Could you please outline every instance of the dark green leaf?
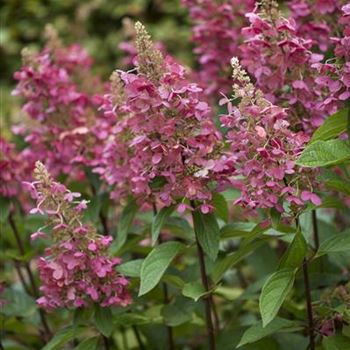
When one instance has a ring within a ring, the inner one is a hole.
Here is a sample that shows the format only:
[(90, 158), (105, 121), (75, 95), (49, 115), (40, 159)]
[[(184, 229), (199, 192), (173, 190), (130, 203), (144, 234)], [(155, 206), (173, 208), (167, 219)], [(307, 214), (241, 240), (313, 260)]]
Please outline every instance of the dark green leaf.
[(57, 332), (55, 335), (41, 350), (58, 350), (62, 349), (65, 344), (70, 341), (75, 337), (82, 333), (85, 329), (81, 327), (69, 326)]
[(170, 207), (165, 207), (161, 209), (153, 219), (151, 232), (152, 238), (152, 244), (153, 246), (156, 242), (160, 233), (160, 231), (168, 218), (171, 215), (175, 208), (175, 206), (168, 206)]
[(317, 167), (328, 166), (338, 164), (350, 160), (350, 147), (347, 140), (334, 139), (336, 140), (320, 141), (316, 141), (310, 144), (306, 147), (297, 161), (298, 166), (311, 167)]
[(99, 337), (93, 337), (88, 339), (87, 339), (81, 342), (78, 346), (73, 349), (77, 350), (96, 350), (99, 341)]
[(324, 255), (324, 254), (340, 252), (349, 252), (350, 250), (350, 230), (347, 230), (343, 232), (335, 235), (334, 236), (329, 238), (321, 243), (317, 253), (316, 256), (318, 257)]
[(171, 262), (179, 252), (183, 245), (182, 243), (172, 241), (164, 243), (154, 248), (150, 253), (144, 260), (141, 267), (141, 283), (140, 287), (139, 296), (146, 294), (156, 286), (162, 277)]
[(186, 297), (190, 298), (196, 301), (197, 301), (203, 296), (207, 293), (201, 283), (196, 281), (197, 282), (190, 282), (185, 284), (182, 290), (182, 294)]
[(220, 232), (218, 224), (214, 215), (212, 214), (203, 214), (199, 211), (194, 211), (193, 213), (194, 229), (198, 240), (205, 253), (208, 255), (211, 260), (215, 260), (217, 256), (219, 249), (219, 240)]
[(96, 327), (103, 335), (107, 337), (111, 336), (113, 329), (113, 317), (110, 308), (102, 307), (98, 305), (96, 305), (96, 307), (94, 317), (94, 322)]
[(272, 274), (267, 280), (264, 285), (260, 296), (259, 303), (260, 311), (262, 318), (263, 327), (266, 327), (276, 316), (286, 297), (292, 288), (294, 283), (295, 275), (295, 270), (290, 268), (286, 268), (278, 271)]
[(2, 222), (2, 223), (6, 221), (8, 217), (10, 210), (10, 202), (7, 198), (1, 197), (0, 198), (0, 222)]
[(324, 122), (314, 133), (312, 137), (310, 142), (314, 142), (319, 140), (326, 141), (330, 139), (338, 137), (342, 133), (346, 131), (347, 126), (347, 122), (348, 108), (343, 108), (342, 110), (338, 111), (332, 115), (327, 118)]
[(262, 322), (260, 321), (256, 324), (247, 329), (244, 333), (238, 345), (237, 344), (237, 348), (250, 343), (253, 343), (265, 337), (273, 334), (281, 330), (285, 331), (289, 329), (293, 331), (301, 325), (294, 321), (287, 320), (282, 318), (277, 317), (265, 327), (262, 326)]
[(307, 252), (307, 244), (305, 239), (303, 235), (300, 231), (297, 231), (292, 242), (289, 246), (286, 252), (282, 258), (280, 265), (280, 268), (296, 268), (300, 266)]
[(221, 238), (231, 238), (240, 237), (248, 235), (255, 226), (255, 224), (254, 223), (246, 222), (238, 222), (236, 223), (231, 223), (224, 226), (220, 229), (220, 234)]
[(137, 260), (132, 260), (117, 266), (117, 271), (126, 276), (131, 277), (140, 277), (141, 271), (141, 267), (144, 260), (145, 259), (135, 259)]
[(242, 260), (248, 256), (259, 247), (265, 243), (262, 241), (257, 241), (249, 244), (243, 247), (240, 247), (238, 251), (228, 255), (223, 258), (216, 261), (214, 265), (213, 270), (211, 275), (214, 282), (216, 283), (220, 281), (224, 273), (228, 270), (233, 267)]
[(350, 338), (340, 335), (336, 335), (334, 336), (326, 337), (323, 339), (323, 343), (322, 343), (325, 350), (345, 350), (350, 349)]
[(138, 205), (136, 204), (135, 200), (132, 199), (123, 210), (120, 218), (118, 227), (117, 232), (116, 246), (115, 250), (117, 250), (121, 247), (122, 247), (126, 240), (127, 236), (129, 230), (136, 213), (138, 209)]
[(212, 203), (215, 208), (215, 211), (216, 215), (224, 221), (227, 222), (228, 220), (229, 213), (228, 206), (227, 202), (224, 196), (218, 193), (215, 193), (213, 194)]

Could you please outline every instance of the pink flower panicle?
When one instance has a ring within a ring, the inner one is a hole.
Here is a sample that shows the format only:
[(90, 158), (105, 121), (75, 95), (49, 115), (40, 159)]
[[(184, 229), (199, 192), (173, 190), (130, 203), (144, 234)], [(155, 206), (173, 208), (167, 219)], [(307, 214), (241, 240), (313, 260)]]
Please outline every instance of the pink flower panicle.
[[(51, 228), (53, 245), (46, 249), (44, 257), (39, 258), (38, 267), (42, 285), (40, 289), (44, 294), (36, 301), (40, 306), (48, 310), (52, 310), (62, 307), (86, 307), (93, 303), (99, 303), (102, 307), (113, 306), (125, 306), (131, 303), (131, 298), (127, 290), (128, 281), (114, 269), (121, 262), (121, 258), (112, 258), (108, 256), (107, 250), (112, 240), (112, 236), (99, 236), (93, 226), (82, 223), (82, 212), (86, 207), (86, 201), (77, 201), (81, 194), (69, 191), (63, 184), (54, 181), (42, 163), (37, 162), (34, 174), (35, 182), (24, 184), (38, 204), (30, 212), (34, 214), (38, 213), (47, 216), (47, 224), (44, 228)], [(46, 234), (40, 229), (32, 235), (32, 240)]]
[(26, 174), (29, 168), (29, 165), (26, 159), (21, 152), (16, 151), (14, 144), (7, 142), (4, 138), (0, 137), (0, 197), (17, 197), (21, 194), (21, 190), (18, 184), (25, 179)]
[(255, 1), (251, 0), (242, 1), (238, 0), (217, 1), (209, 0), (182, 0), (182, 4), (189, 9), (190, 18), (194, 22), (192, 39), (196, 46), (194, 51), (198, 56), (200, 69), (198, 78), (201, 86), (203, 86), (207, 95), (217, 94), (220, 92), (228, 94), (231, 88), (230, 72), (227, 68), (229, 64), (231, 57), (239, 55), (238, 46), (241, 41), (241, 36), (240, 31), (242, 26), (246, 24), (245, 13), (253, 10)]
[(220, 182), (223, 178), (222, 172), (227, 169), (227, 156), (221, 152), (223, 142), (210, 117), (210, 107), (201, 99), (202, 89), (196, 84), (188, 82), (184, 67), (168, 56), (164, 59), (160, 52), (154, 48), (149, 36), (142, 25), (138, 24), (137, 30), (139, 34), (137, 40), (138, 53), (137, 60), (137, 71), (124, 72), (118, 71), (112, 75), (111, 93), (106, 96), (102, 107), (106, 117), (114, 119), (112, 134), (106, 146), (101, 166), (95, 170), (113, 187), (112, 196), (116, 198), (124, 197), (130, 193), (142, 201), (153, 201), (154, 196), (165, 205), (169, 205), (184, 197), (190, 200), (211, 201), (210, 185), (215, 181)]
[(221, 122), (223, 126), (228, 128), (227, 138), (231, 146), (232, 158), (236, 168), (232, 182), (240, 181), (241, 196), (236, 203), (252, 208), (276, 208), (279, 212), (284, 212), (283, 200), (287, 201), (293, 211), (297, 210), (307, 202), (311, 202), (317, 205), (321, 204), (319, 197), (313, 193), (312, 186), (314, 178), (312, 170), (304, 169), (296, 166), (295, 162), (308, 140), (308, 136), (301, 132), (293, 132), (290, 127), (286, 110), (273, 104), (263, 97), (263, 93), (255, 88), (247, 74), (240, 66), (237, 58), (233, 58), (232, 62), (234, 85), (233, 84), (234, 95), (233, 99), (239, 101), (238, 106), (233, 106), (230, 100), (223, 101), (228, 104), (228, 114), (221, 116)]
[(339, 31), (339, 22), (335, 19), (340, 17), (342, 5), (346, 4), (348, 0), (290, 0), (288, 3), (291, 15), (295, 21), (296, 27), (297, 35), (307, 39), (311, 40), (314, 47), (322, 52), (326, 52), (333, 44), (331, 38), (333, 36)]
[(19, 128), (29, 146), (26, 151), (26, 158), (31, 159), (33, 164), (38, 159), (44, 160), (54, 175), (62, 173), (75, 175), (72, 163), (88, 164), (99, 144), (98, 140), (97, 129), (92, 127), (96, 124), (97, 112), (97, 104), (99, 100), (94, 94), (99, 91), (101, 85), (94, 76), (89, 73), (92, 61), (87, 52), (78, 45), (73, 45), (67, 48), (63, 46), (52, 27), (48, 27), (47, 31), (49, 39), (44, 50), (37, 54), (23, 50), (23, 66), (14, 76), (18, 83), (12, 94), (20, 96), (24, 99), (23, 111), (33, 120)]

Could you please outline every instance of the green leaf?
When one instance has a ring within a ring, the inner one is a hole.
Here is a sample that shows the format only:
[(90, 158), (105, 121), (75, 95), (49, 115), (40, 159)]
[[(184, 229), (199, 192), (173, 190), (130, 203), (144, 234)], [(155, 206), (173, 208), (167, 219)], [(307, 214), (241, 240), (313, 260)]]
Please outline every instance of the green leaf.
[(336, 336), (325, 337), (322, 344), (324, 349), (327, 350), (345, 350), (350, 348), (350, 339), (347, 337), (340, 335), (334, 335)]
[(81, 342), (78, 346), (73, 349), (77, 350), (96, 350), (99, 341), (99, 337), (93, 337), (88, 339), (87, 339)]
[(2, 223), (6, 221), (8, 217), (10, 210), (10, 202), (7, 198), (1, 197), (0, 198), (0, 222), (2, 222)]
[(197, 281), (193, 282), (190, 282), (185, 284), (183, 289), (182, 290), (182, 294), (186, 297), (190, 298), (196, 301), (197, 301), (203, 296), (207, 293), (201, 283)]
[(165, 207), (161, 209), (153, 219), (151, 232), (152, 238), (152, 244), (153, 246), (156, 242), (160, 233), (160, 231), (167, 220), (174, 210), (176, 206), (168, 206), (170, 207)]
[(349, 108), (343, 108), (342, 110), (338, 111), (332, 115), (327, 118), (324, 122), (314, 133), (312, 137), (310, 142), (314, 142), (319, 140), (326, 141), (330, 139), (335, 138), (342, 133), (346, 131), (347, 127), (347, 117)]
[(253, 343), (265, 337), (276, 333), (281, 330), (285, 331), (289, 329), (293, 331), (300, 325), (299, 323), (281, 318), (277, 317), (265, 327), (262, 326), (262, 322), (260, 321), (256, 324), (247, 329), (244, 333), (238, 345), (237, 344), (237, 348), (250, 343)]
[(58, 350), (62, 349), (63, 345), (70, 341), (75, 337), (82, 333), (82, 331), (85, 329), (81, 327), (70, 326), (61, 330), (55, 334), (55, 336), (40, 350)]
[(221, 279), (225, 272), (233, 267), (242, 260), (252, 253), (264, 243), (263, 241), (257, 241), (240, 248), (235, 252), (231, 254), (227, 255), (223, 258), (216, 261), (213, 268), (211, 275), (212, 278), (215, 283), (218, 283)]
[(191, 214), (193, 215), (194, 229), (198, 240), (205, 253), (209, 256), (210, 259), (214, 261), (216, 258), (219, 250), (219, 246), (220, 232), (218, 224), (214, 215), (212, 214), (203, 214), (199, 211), (195, 211)]
[(222, 194), (217, 193), (213, 193), (212, 203), (215, 208), (215, 211), (216, 215), (224, 221), (226, 222), (228, 221), (229, 213), (228, 206), (227, 202), (225, 198)]
[(117, 266), (117, 271), (126, 276), (131, 277), (140, 277), (141, 271), (141, 267), (144, 260), (145, 259), (135, 259), (137, 260), (132, 260)]
[(282, 258), (279, 268), (296, 268), (300, 266), (307, 252), (307, 244), (305, 239), (303, 235), (300, 231), (297, 231), (292, 242), (289, 246), (286, 252)]
[(244, 236), (251, 232), (251, 230), (255, 227), (255, 223), (245, 222), (237, 222), (235, 223), (231, 223), (224, 226), (220, 229), (220, 235), (222, 239), (240, 237)]
[(316, 256), (318, 257), (324, 255), (324, 254), (340, 252), (349, 252), (350, 250), (350, 230), (347, 230), (343, 232), (338, 234), (337, 234), (321, 243), (317, 253)]
[(281, 213), (276, 210), (275, 208), (271, 208), (270, 211), (270, 216), (272, 224), (272, 227), (275, 229), (277, 229), (280, 223), (281, 217)]
[(162, 277), (171, 262), (179, 252), (183, 245), (183, 244), (174, 241), (164, 243), (154, 248), (150, 253), (144, 260), (141, 267), (141, 281), (139, 293), (139, 296), (146, 294), (156, 286)]
[(347, 140), (334, 139), (336, 140), (320, 141), (316, 141), (308, 145), (304, 150), (297, 161), (298, 166), (311, 167), (319, 167), (333, 165), (341, 163), (350, 159), (350, 147)]
[(113, 321), (112, 323), (113, 317), (110, 308), (102, 307), (98, 305), (96, 305), (96, 307), (94, 317), (94, 323), (96, 327), (103, 335), (107, 337), (111, 336), (113, 329)]
[(114, 323), (121, 326), (125, 327), (135, 325), (140, 325), (152, 323), (150, 322), (153, 320), (146, 316), (141, 314), (131, 313), (123, 313), (125, 314), (118, 315)]
[(274, 319), (283, 303), (286, 297), (292, 288), (294, 283), (295, 275), (295, 270), (291, 268), (287, 268), (278, 271), (272, 274), (267, 280), (264, 285), (260, 296), (259, 303), (260, 311), (262, 318), (263, 327), (265, 327)]
[(120, 218), (118, 227), (117, 231), (116, 246), (115, 250), (117, 250), (121, 247), (122, 247), (125, 242), (126, 241), (128, 232), (138, 209), (138, 205), (136, 204), (135, 200), (132, 199), (123, 210)]
[(172, 304), (165, 305), (162, 309), (161, 313), (163, 317), (165, 324), (169, 326), (175, 327), (192, 320), (193, 302), (188, 299), (182, 298), (177, 298), (176, 303)]

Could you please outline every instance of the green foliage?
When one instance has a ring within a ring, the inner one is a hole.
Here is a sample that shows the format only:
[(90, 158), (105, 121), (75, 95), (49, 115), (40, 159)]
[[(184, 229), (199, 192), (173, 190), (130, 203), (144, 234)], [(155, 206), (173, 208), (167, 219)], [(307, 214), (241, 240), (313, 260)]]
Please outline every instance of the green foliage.
[(343, 108), (327, 118), (324, 122), (314, 133), (312, 137), (310, 142), (314, 142), (319, 140), (326, 141), (335, 138), (342, 133), (346, 132), (347, 128), (347, 121), (349, 110), (349, 108)]
[(297, 162), (298, 165), (306, 167), (321, 167), (335, 165), (345, 162), (348, 162), (350, 158), (350, 147), (348, 141), (344, 140), (334, 139), (326, 141), (316, 141), (308, 145), (304, 150), (300, 156)]
[(107, 337), (111, 336), (113, 329), (113, 319), (112, 314), (110, 308), (102, 307), (98, 305), (97, 304), (95, 308), (94, 319), (94, 323), (96, 327), (103, 335)]
[(194, 211), (193, 214), (194, 229), (199, 243), (204, 251), (210, 259), (215, 260), (217, 256), (219, 249), (219, 240), (220, 232), (218, 224), (216, 219), (213, 214), (203, 214), (198, 211)]
[(160, 231), (168, 218), (171, 215), (175, 208), (174, 206), (168, 206), (170, 207), (165, 207), (160, 210), (154, 217), (152, 224), (152, 231), (151, 229), (152, 235), (152, 244), (153, 246), (156, 242), (160, 233)]
[(171, 262), (180, 251), (183, 246), (180, 242), (166, 242), (154, 248), (148, 256), (144, 260), (141, 267), (141, 276), (140, 274), (141, 281), (139, 293), (139, 296), (146, 294), (156, 286), (162, 277)]
[(277, 271), (270, 276), (265, 283), (262, 289), (259, 301), (259, 305), (260, 311), (262, 318), (262, 324), (265, 328), (276, 316), (279, 310), (288, 294), (291, 290), (293, 286), (295, 277), (295, 270), (291, 268), (286, 268)]

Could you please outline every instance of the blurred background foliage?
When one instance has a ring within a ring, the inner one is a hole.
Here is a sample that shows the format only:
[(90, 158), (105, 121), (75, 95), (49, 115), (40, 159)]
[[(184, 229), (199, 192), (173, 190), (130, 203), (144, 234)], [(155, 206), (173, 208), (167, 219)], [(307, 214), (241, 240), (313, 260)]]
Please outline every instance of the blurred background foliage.
[(51, 23), (56, 29), (66, 44), (79, 43), (94, 57), (95, 61), (93, 67), (94, 71), (105, 79), (110, 75), (112, 70), (119, 66), (123, 55), (117, 44), (127, 39), (123, 30), (123, 19), (129, 18), (135, 21), (139, 20), (144, 23), (156, 41), (162, 42), (168, 52), (174, 55), (183, 63), (189, 65), (194, 64), (190, 39), (191, 29), (186, 10), (180, 6), (180, 0), (37, 0), (2, 0), (0, 7), (1, 24), (0, 35), (0, 47), (1, 63), (0, 67), (2, 99), (2, 110), (3, 126), (8, 124), (10, 116), (16, 119), (19, 111), (19, 103), (10, 94), (15, 84), (13, 73), (21, 66), (21, 51), (25, 46), (39, 51), (42, 47), (44, 40), (43, 34), (46, 23)]

